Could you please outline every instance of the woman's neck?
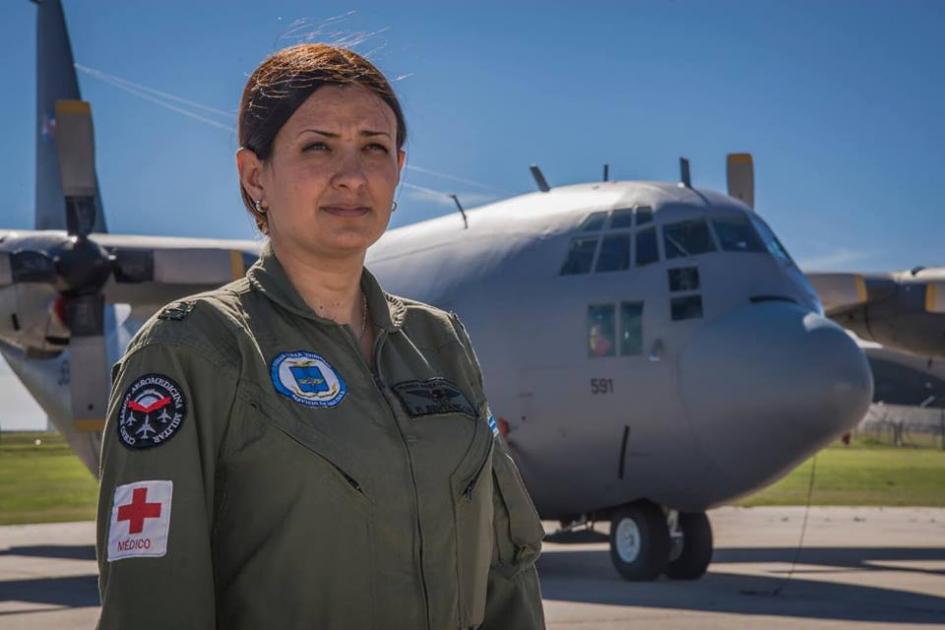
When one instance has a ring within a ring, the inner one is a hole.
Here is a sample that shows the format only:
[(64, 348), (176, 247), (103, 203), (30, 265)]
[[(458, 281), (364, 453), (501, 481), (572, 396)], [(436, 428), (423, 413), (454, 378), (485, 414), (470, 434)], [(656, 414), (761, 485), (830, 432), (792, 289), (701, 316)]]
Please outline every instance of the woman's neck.
[(363, 311), (360, 283), (363, 267), (364, 255), (346, 258), (323, 258), (314, 256), (307, 252), (303, 254), (292, 251), (284, 251), (273, 244), (273, 250), (291, 282), (306, 304), (320, 317), (332, 320), (340, 324), (348, 324), (356, 336), (360, 332), (362, 319), (367, 316)]

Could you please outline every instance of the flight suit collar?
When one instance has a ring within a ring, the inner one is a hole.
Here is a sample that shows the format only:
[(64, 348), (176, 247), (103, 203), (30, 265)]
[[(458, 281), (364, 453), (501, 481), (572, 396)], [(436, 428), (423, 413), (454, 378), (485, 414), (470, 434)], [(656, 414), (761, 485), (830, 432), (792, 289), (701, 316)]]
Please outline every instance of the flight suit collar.
[[(259, 259), (247, 270), (247, 276), (251, 284), (270, 299), (295, 314), (325, 324), (337, 325), (334, 321), (318, 316), (305, 302), (289, 279), (283, 267), (276, 257), (270, 242), (267, 238), (261, 249)], [(390, 331), (401, 328), (406, 311), (406, 307), (402, 300), (383, 291), (375, 277), (364, 267), (361, 278), (361, 287), (365, 295), (372, 320), (376, 327)]]

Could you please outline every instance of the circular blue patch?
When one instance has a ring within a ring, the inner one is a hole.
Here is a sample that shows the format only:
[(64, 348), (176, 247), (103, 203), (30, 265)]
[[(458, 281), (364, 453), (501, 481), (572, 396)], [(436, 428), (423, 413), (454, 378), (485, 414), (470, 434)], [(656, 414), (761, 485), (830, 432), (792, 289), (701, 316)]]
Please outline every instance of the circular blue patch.
[(282, 352), (271, 362), (271, 378), (276, 391), (298, 403), (311, 407), (334, 407), (342, 401), (347, 392), (347, 386), (341, 375), (320, 355), (306, 351)]

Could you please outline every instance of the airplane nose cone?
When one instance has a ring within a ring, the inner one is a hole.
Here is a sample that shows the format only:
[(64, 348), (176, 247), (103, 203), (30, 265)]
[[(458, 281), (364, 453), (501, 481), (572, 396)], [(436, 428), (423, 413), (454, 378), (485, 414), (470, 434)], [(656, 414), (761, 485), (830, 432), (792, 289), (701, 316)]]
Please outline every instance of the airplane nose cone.
[(719, 473), (723, 481), (716, 490), (718, 503), (770, 483), (800, 463), (803, 459), (852, 427), (865, 415), (873, 395), (872, 375), (864, 353), (844, 330), (824, 317), (789, 303), (768, 302), (747, 306), (710, 323), (696, 334), (680, 358), (680, 386), (692, 431), (710, 467)]

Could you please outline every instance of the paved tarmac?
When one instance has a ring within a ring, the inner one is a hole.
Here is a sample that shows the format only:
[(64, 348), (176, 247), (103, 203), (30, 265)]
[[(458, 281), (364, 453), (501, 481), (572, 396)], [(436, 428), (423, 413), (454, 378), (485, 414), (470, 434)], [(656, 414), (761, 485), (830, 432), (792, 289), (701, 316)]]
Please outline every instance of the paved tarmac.
[[(780, 629), (945, 627), (945, 509), (909, 508), (811, 508), (805, 542), (793, 575), (789, 576), (804, 513), (804, 508), (724, 508), (710, 512), (717, 547), (709, 574), (695, 582), (628, 583), (620, 579), (611, 566), (606, 542), (561, 545), (547, 542), (540, 566), (547, 624), (549, 629), (604, 630), (631, 628), (765, 628)], [(98, 615), (93, 523), (56, 524), (0, 527), (0, 629), (92, 628)]]

